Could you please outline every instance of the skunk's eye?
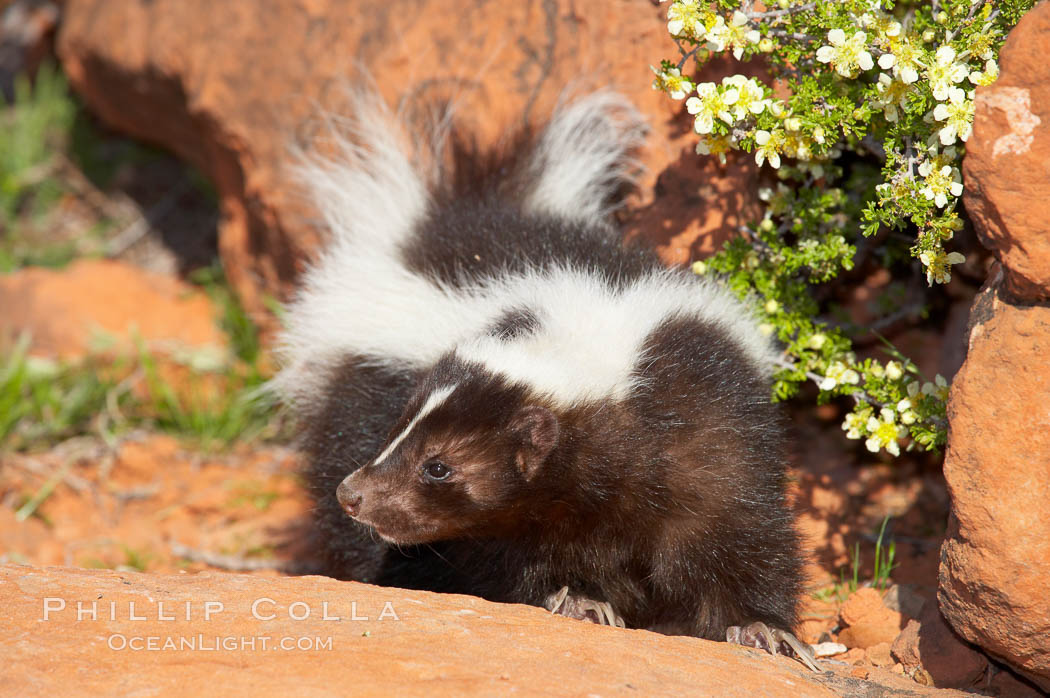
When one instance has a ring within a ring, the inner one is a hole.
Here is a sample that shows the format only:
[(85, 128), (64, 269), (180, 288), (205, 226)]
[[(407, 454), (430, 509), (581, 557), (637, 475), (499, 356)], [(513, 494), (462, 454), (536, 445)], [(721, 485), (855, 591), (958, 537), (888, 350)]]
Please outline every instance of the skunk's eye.
[(452, 470), (443, 463), (437, 460), (430, 460), (424, 464), (423, 469), (424, 476), (429, 480), (434, 481), (442, 481), (446, 479), (452, 474)]

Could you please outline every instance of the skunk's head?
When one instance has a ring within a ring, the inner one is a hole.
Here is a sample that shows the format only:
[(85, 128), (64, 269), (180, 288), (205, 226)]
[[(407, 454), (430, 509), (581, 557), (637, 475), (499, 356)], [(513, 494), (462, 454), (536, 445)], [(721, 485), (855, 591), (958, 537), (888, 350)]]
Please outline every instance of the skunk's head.
[(520, 511), (529, 504), (545, 462), (557, 446), (562, 431), (554, 411), (527, 399), (526, 391), (473, 364), (449, 355), (440, 361), (422, 383), (392, 431), (382, 452), (370, 463), (347, 477), (337, 489), (337, 498), (350, 517), (373, 527), (384, 540), (400, 544), (422, 543), (468, 536), (499, 535), (520, 521)]

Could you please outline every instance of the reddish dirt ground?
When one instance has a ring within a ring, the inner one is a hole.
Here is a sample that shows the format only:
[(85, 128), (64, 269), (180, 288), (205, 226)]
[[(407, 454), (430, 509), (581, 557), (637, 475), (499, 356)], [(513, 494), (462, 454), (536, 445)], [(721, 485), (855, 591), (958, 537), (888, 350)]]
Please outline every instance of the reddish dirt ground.
[[(75, 440), (46, 453), (30, 455), (8, 454), (0, 457), (0, 546), (5, 561), (47, 565), (118, 568), (126, 567), (153, 572), (207, 569), (206, 558), (225, 569), (241, 568), (271, 575), (290, 562), (307, 571), (313, 566), (304, 548), (310, 504), (297, 478), (298, 459), (292, 451), (279, 447), (242, 448), (225, 455), (208, 455), (184, 450), (174, 438), (155, 434), (129, 438), (112, 451), (91, 440)], [(16, 512), (53, 478), (64, 472), (64, 479), (27, 519), (18, 521)]]

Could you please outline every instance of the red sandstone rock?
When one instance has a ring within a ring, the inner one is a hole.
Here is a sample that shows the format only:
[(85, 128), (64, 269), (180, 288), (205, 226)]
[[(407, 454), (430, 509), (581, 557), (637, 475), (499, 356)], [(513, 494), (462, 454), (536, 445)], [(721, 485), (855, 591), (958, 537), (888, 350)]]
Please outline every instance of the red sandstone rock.
[[(541, 120), (567, 88), (613, 87), (625, 93), (649, 118), (653, 131), (642, 159), (649, 170), (627, 224), (630, 233), (655, 240), (666, 260), (680, 262), (714, 249), (743, 222), (758, 215), (757, 170), (745, 154), (731, 159), (727, 169), (692, 152), (695, 141), (681, 103), (651, 89), (648, 66), (677, 52), (666, 33), (665, 8), (637, 0), (619, 0), (594, 8), (567, 0), (538, 3), (479, 3), (472, 0), (364, 0), (351, 4), (334, 0), (283, 0), (267, 3), (264, 10), (249, 0), (67, 0), (57, 50), (72, 84), (93, 111), (114, 128), (171, 149), (206, 173), (216, 185), (223, 210), (219, 246), (228, 275), (250, 310), (262, 311), (262, 292), (286, 291), (317, 239), (301, 194), (288, 173), (290, 140), (307, 133), (318, 106), (338, 111), (342, 86), (354, 79), (355, 66), (364, 66), (388, 101), (414, 106), (433, 98), (454, 97), (480, 141), (490, 143), (523, 120)], [(728, 62), (711, 67), (709, 80), (727, 73)]]
[[(70, 690), (91, 695), (133, 692), (147, 688), (158, 694), (195, 695), (214, 693), (218, 678), (224, 695), (354, 695), (358, 696), (563, 695), (696, 695), (834, 696), (832, 691), (814, 682), (801, 664), (722, 643), (609, 628), (552, 616), (538, 608), (493, 604), (470, 597), (380, 588), (317, 577), (271, 578), (223, 574), (153, 576), (133, 573), (1, 566), (0, 605), (4, 608), (0, 648), (6, 666), (20, 669), (5, 673), (5, 692), (14, 695), (67, 694)], [(189, 638), (214, 647), (217, 638), (256, 638), (256, 647), (228, 651), (111, 649), (150, 637)], [(262, 650), (260, 638), (331, 638), (331, 649)], [(98, 620), (76, 620), (78, 601), (88, 610), (94, 602)], [(45, 597), (56, 610), (63, 600), (66, 608), (44, 614)], [(324, 621), (324, 605), (340, 621)], [(207, 602), (215, 604), (209, 621), (204, 619)], [(132, 601), (135, 615), (146, 620), (130, 621)], [(161, 611), (175, 620), (158, 620)], [(350, 620), (354, 612), (369, 620)], [(110, 620), (110, 603), (115, 604), (114, 620)], [(191, 620), (184, 620), (188, 602)]]
[(950, 432), (944, 470), (953, 503), (948, 532), (942, 551), (939, 597), (941, 612), (958, 634), (1021, 670), (1045, 689), (1050, 691), (1050, 597), (1046, 588), (1050, 573), (1050, 387), (1050, 305), (1012, 305), (1001, 295), (1001, 276), (995, 275), (972, 307), (968, 358), (952, 384), (948, 408)]
[(875, 667), (888, 667), (894, 664), (891, 652), (890, 643), (884, 642), (871, 646), (866, 651), (866, 657)]
[(919, 620), (911, 620), (893, 644), (891, 653), (910, 672), (920, 667), (928, 673), (936, 686), (965, 689), (972, 686), (988, 667), (987, 659), (972, 647), (958, 638), (944, 620), (934, 603), (927, 603)]
[(134, 334), (151, 349), (208, 348), (221, 352), (226, 340), (217, 326), (215, 309), (204, 294), (173, 278), (147, 272), (118, 262), (81, 259), (63, 270), (28, 268), (0, 278), (0, 339), (9, 341), (25, 332), (31, 333), (33, 354), (65, 358), (83, 355), (98, 341), (117, 340), (117, 349), (135, 353)]
[(1050, 308), (1045, 304), (1021, 305), (1050, 298), (1050, 220), (1043, 209), (1050, 195), (1050, 71), (1043, 51), (1050, 32), (1050, 5), (1043, 3), (1026, 15), (1011, 33), (1001, 53), (1001, 77), (991, 86), (977, 89), (974, 133), (967, 145), (965, 203), (980, 236), (1002, 262), (971, 311), (968, 356), (953, 384), (949, 405), (950, 434), (944, 470), (953, 502), (947, 539), (942, 550), (940, 611), (962, 637), (976, 644), (1023, 672), (1045, 690), (1050, 690), (1050, 602), (1045, 589), (1050, 570), (1050, 418), (1047, 408), (1050, 380), (1047, 359), (1050, 342)]
[(965, 206), (984, 244), (991, 248), (1007, 269), (1003, 290), (1018, 299), (1034, 300), (1050, 298), (1050, 212), (1046, 205), (1050, 188), (1050, 64), (1046, 59), (1046, 47), (1050, 31), (1050, 4), (1042, 3), (1024, 17), (1011, 32), (1000, 54), (1001, 75), (995, 83), (976, 90), (974, 130), (967, 144), (963, 170), (966, 186), (964, 197)]
[(1033, 685), (1023, 681), (1010, 671), (1004, 670), (998, 672), (992, 677), (987, 690), (990, 695), (999, 696), (1003, 698), (1045, 698), (1045, 692), (1041, 691)]
[[(0, 653), (5, 663), (4, 690), (12, 695), (100, 694), (211, 695), (220, 681), (223, 696), (347, 695), (362, 696), (440, 696), (501, 695), (548, 696), (620, 695), (659, 696), (770, 696), (901, 695), (955, 698), (959, 692), (922, 688), (887, 669), (863, 668), (878, 684), (849, 677), (853, 667), (826, 664), (827, 671), (814, 675), (795, 661), (728, 644), (605, 627), (554, 616), (531, 606), (493, 604), (471, 597), (384, 588), (317, 577), (264, 577), (215, 573), (169, 575), (0, 565)], [(309, 649), (273, 650), (282, 637), (321, 643)], [(135, 646), (163, 646), (169, 637), (184, 649), (136, 650)], [(187, 649), (188, 643), (211, 649)]]
[(840, 612), (840, 618), (843, 624), (847, 626), (838, 636), (838, 641), (852, 648), (870, 648), (883, 643), (892, 643), (897, 636), (903, 623), (901, 614), (886, 607), (879, 592), (872, 588), (862, 588), (851, 595), (844, 604)]

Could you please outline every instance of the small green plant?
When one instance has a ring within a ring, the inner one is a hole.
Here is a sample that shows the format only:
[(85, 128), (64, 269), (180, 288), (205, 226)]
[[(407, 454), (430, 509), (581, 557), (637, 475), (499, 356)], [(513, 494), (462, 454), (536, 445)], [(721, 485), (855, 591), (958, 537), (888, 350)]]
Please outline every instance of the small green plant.
[(30, 495), (25, 495), (20, 498), (15, 508), (16, 514), (16, 521), (22, 522), (30, 518), (35, 518), (44, 523), (50, 529), (53, 525), (52, 519), (40, 511), (39, 507), (54, 490), (57, 485), (59, 480), (52, 478), (53, 482), (50, 480), (37, 491)]
[[(850, 577), (846, 576), (847, 570), (843, 568), (839, 570), (839, 582), (814, 592), (811, 596), (822, 601), (836, 600), (841, 601), (862, 587), (861, 572), (862, 561), (861, 544), (857, 540), (850, 553), (848, 570)], [(890, 585), (890, 575), (897, 566), (895, 561), (896, 543), (893, 539), (885, 543), (885, 535), (890, 516), (886, 516), (883, 520), (875, 542), (873, 572), (870, 584), (864, 584), (882, 592), (886, 591)]]
[(256, 364), (260, 357), (261, 349), (258, 328), (245, 310), (234, 292), (230, 289), (220, 263), (217, 261), (210, 266), (196, 270), (190, 276), (190, 281), (200, 286), (211, 299), (214, 305), (220, 309), (219, 325), (227, 335), (232, 349), (236, 357), (250, 365)]
[[(820, 403), (837, 396), (852, 396), (855, 405), (841, 426), (849, 439), (863, 439), (868, 450), (899, 455), (901, 447), (937, 450), (945, 443), (947, 382), (941, 377), (923, 381), (914, 363), (898, 354), (888, 362), (857, 358), (849, 331), (819, 316), (826, 308), (812, 290), (854, 267), (859, 250), (884, 267), (903, 266), (916, 257), (929, 285), (946, 283), (965, 255), (948, 249), (963, 223), (958, 203), (963, 189), (959, 166), (972, 125), (974, 90), (997, 79), (997, 54), (1007, 32), (1032, 5), (1034, 0), (901, 2), (889, 0), (778, 0), (759, 10), (753, 2), (674, 0), (667, 5), (668, 31), (679, 49), (680, 59), (660, 62), (653, 87), (684, 103), (694, 120), (698, 153), (726, 159), (727, 152), (740, 149), (776, 171), (777, 184), (759, 192), (767, 211), (714, 256), (694, 265), (696, 273), (718, 275), (738, 296), (754, 301), (764, 330), (786, 346), (777, 368), (774, 398), (790, 399), (807, 380), (816, 384)], [(715, 82), (697, 83), (687, 67), (726, 51), (739, 60), (761, 57), (791, 96), (779, 98), (769, 82), (739, 74)]]
[(28, 354), (29, 337), (25, 334), (9, 352), (0, 353), (0, 443), (17, 451), (47, 443), (52, 443), (90, 431), (98, 415), (104, 413), (117, 381), (105, 377), (108, 372), (97, 370), (98, 366), (90, 360), (76, 366), (33, 357)]
[(872, 586), (881, 591), (885, 591), (889, 585), (891, 571), (896, 567), (895, 562), (896, 540), (891, 540), (885, 547), (883, 543), (886, 527), (890, 518), (887, 514), (882, 523), (875, 546), (875, 556)]
[(145, 407), (141, 412), (142, 419), (160, 430), (176, 434), (207, 450), (228, 446), (238, 439), (249, 439), (258, 435), (268, 426), (271, 416), (270, 406), (255, 396), (264, 379), (254, 367), (232, 367), (223, 374), (211, 375), (191, 372), (187, 373), (180, 389), (164, 378), (159, 370), (156, 358), (141, 349), (139, 361), (144, 373), (147, 396)]
[(62, 191), (53, 183), (49, 184), (54, 153), (63, 150), (75, 113), (75, 106), (69, 94), (64, 76), (52, 64), (46, 63), (40, 67), (33, 85), (25, 75), (16, 78), (14, 105), (0, 110), (0, 229), (8, 228), (22, 206), (32, 203), (38, 208), (47, 207)]
[(136, 550), (126, 545), (121, 545), (124, 556), (124, 560), (122, 567), (129, 568), (141, 572), (145, 572), (154, 557), (152, 553), (142, 550)]
[(860, 547), (859, 541), (855, 542), (853, 552), (851, 556), (851, 564), (852, 576), (849, 585), (849, 592), (852, 593), (856, 591), (859, 587), (859, 576), (861, 560)]
[[(111, 443), (120, 433), (139, 426), (152, 427), (177, 436), (207, 450), (227, 447), (235, 441), (275, 435), (273, 407), (258, 395), (266, 377), (259, 364), (258, 341), (248, 320), (238, 319), (239, 341), (231, 336), (232, 343), (254, 359), (252, 363), (213, 356), (211, 352), (187, 352), (162, 358), (152, 353), (140, 342), (136, 357), (91, 355), (82, 360), (65, 362), (33, 357), (29, 354), (30, 338), (24, 335), (7, 351), (0, 349), (0, 450), (23, 451), (47, 446), (78, 435), (94, 434)], [(244, 312), (225, 305), (224, 317), (240, 317)]]
[(819, 601), (826, 602), (830, 602), (839, 598), (840, 594), (840, 585), (832, 585), (817, 590), (811, 593), (812, 597)]

